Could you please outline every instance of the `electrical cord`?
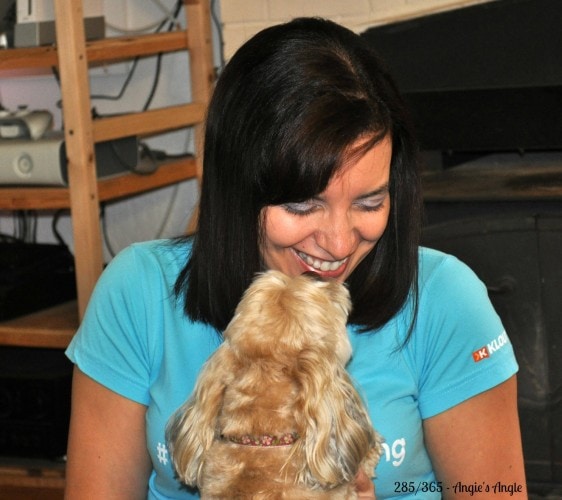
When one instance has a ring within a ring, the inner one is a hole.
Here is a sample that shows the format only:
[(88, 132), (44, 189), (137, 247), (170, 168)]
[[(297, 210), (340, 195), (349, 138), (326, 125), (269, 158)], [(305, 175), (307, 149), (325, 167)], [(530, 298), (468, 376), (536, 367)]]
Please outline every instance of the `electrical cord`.
[(58, 243), (63, 246), (68, 247), (61, 234), (58, 229), (58, 225), (60, 218), (63, 213), (69, 213), (69, 209), (59, 209), (54, 213), (51, 223), (51, 228), (54, 236)]
[[(143, 111), (148, 110), (152, 102), (157, 90), (160, 79), (161, 73), (162, 62), (163, 54), (158, 52), (156, 59), (156, 67), (155, 74), (153, 82), (148, 98), (143, 107)], [(169, 32), (173, 30), (177, 25), (177, 18), (184, 1), (178, 0), (174, 9), (173, 12), (172, 18), (163, 20), (155, 32), (159, 32), (163, 29), (167, 22), (169, 22), (167, 30)]]
[[(162, 31), (168, 21), (169, 24), (167, 30), (170, 31), (177, 25), (177, 18), (183, 4), (181, 0), (178, 0), (172, 10), (166, 11), (167, 15), (157, 23), (153, 23), (151, 27), (156, 26), (155, 33)], [(138, 64), (139, 56), (133, 60), (132, 65), (119, 93), (115, 96), (100, 94), (90, 95), (91, 100), (120, 100), (123, 96), (131, 81)], [(146, 101), (142, 109), (145, 111), (150, 107), (156, 92), (160, 80), (161, 72), (162, 58), (163, 54), (159, 53), (156, 57), (156, 67), (153, 82)], [(140, 34), (149, 30), (144, 28), (133, 30), (126, 30), (115, 27), (116, 31), (125, 32), (129, 34)], [(162, 8), (164, 6), (159, 2), (152, 0)]]
[(177, 4), (169, 10), (160, 0), (152, 0), (152, 2), (160, 8), (165, 15), (165, 16), (160, 19), (145, 26), (133, 29), (129, 29), (117, 26), (110, 23), (106, 21), (105, 25), (118, 33), (121, 33), (127, 35), (131, 35), (143, 33), (153, 31), (164, 25), (166, 21), (170, 20), (174, 20), (174, 13), (177, 7)]
[(224, 52), (224, 39), (222, 31), (222, 27), (216, 12), (216, 0), (211, 0), (210, 8), (211, 12), (210, 11), (212, 21), (215, 26), (219, 45), (219, 58), (220, 60), (219, 71), (223, 70), (225, 65)]
[(100, 220), (102, 231), (104, 242), (109, 253), (111, 258), (115, 257), (116, 253), (112, 244), (109, 237), (107, 224), (106, 213), (106, 203), (100, 203)]
[(125, 80), (118, 94), (113, 96), (112, 95), (96, 94), (92, 94), (90, 97), (91, 100), (120, 100), (123, 96), (131, 81), (139, 62), (139, 57), (135, 57)]
[(17, 210), (12, 212), (13, 216), (13, 223), (14, 229), (13, 236), (16, 240), (27, 243), (35, 243), (37, 240), (37, 211), (33, 210)]

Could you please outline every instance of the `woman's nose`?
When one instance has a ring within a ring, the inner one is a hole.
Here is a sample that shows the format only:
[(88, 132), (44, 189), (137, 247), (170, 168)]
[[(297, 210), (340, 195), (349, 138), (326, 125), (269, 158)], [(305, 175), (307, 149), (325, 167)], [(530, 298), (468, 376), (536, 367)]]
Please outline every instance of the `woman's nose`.
[(335, 214), (325, 220), (323, 226), (317, 232), (317, 244), (335, 260), (343, 259), (351, 254), (357, 247), (359, 239), (359, 235), (352, 218), (348, 213), (343, 213), (339, 214)]

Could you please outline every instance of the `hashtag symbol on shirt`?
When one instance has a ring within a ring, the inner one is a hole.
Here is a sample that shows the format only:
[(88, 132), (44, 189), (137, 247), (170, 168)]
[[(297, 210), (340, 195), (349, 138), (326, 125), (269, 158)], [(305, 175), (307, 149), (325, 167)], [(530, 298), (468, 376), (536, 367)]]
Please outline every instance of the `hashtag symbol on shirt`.
[(157, 457), (160, 463), (164, 464), (165, 466), (168, 462), (168, 453), (167, 449), (165, 445), (159, 442), (157, 446)]

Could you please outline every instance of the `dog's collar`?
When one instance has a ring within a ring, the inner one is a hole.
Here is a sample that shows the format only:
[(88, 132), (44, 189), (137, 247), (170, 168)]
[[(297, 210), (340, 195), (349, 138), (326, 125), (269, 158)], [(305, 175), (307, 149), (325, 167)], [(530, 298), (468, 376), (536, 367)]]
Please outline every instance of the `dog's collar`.
[(233, 443), (241, 445), (265, 447), (282, 446), (292, 445), (299, 437), (298, 433), (293, 432), (291, 433), (286, 433), (279, 436), (269, 434), (265, 434), (260, 436), (245, 435), (241, 436), (223, 436), (224, 439)]

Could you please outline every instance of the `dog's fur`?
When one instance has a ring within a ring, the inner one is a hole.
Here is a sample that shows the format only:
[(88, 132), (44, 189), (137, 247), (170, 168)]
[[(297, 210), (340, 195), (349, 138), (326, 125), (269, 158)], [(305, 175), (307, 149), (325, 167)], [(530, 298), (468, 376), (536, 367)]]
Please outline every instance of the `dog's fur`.
[[(203, 498), (288, 499), (355, 498), (354, 479), (361, 467), (371, 478), (382, 451), (380, 438), (373, 428), (368, 415), (345, 369), (352, 352), (345, 326), (351, 305), (348, 290), (334, 280), (321, 280), (304, 275), (294, 279), (274, 270), (259, 275), (245, 294), (224, 334), (224, 342), (205, 364), (192, 396), (171, 420), (168, 429), (168, 440), (174, 465), (181, 481), (199, 488)], [(284, 435), (292, 433), (299, 435), (292, 445), (258, 446), (238, 444), (228, 439), (246, 436)]]

